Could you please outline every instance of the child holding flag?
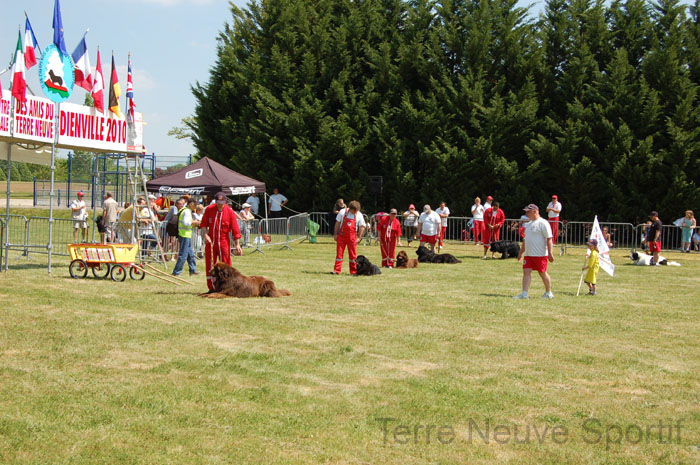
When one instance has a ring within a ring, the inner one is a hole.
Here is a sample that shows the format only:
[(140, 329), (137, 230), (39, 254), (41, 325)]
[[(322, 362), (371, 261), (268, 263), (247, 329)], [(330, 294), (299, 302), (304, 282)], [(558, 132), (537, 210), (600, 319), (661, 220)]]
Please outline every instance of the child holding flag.
[(596, 286), (597, 276), (599, 269), (599, 253), (597, 239), (592, 239), (587, 243), (590, 253), (587, 263), (582, 269), (582, 271), (588, 270), (586, 275), (584, 281), (589, 287), (589, 291), (588, 295), (596, 295)]

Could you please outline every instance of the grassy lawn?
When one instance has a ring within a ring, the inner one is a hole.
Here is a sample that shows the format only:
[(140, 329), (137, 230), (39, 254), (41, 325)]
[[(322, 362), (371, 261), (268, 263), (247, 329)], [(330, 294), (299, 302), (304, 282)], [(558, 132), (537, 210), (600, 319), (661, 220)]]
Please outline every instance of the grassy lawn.
[[(575, 297), (584, 250), (575, 251), (551, 264), (555, 300), (541, 300), (542, 283), (535, 278), (529, 302), (509, 298), (519, 292), (521, 271), (515, 260), (479, 261), (480, 247), (450, 244), (445, 250), (464, 260), (458, 265), (422, 265), (416, 270), (391, 270), (378, 277), (331, 276), (335, 247), (327, 242), (319, 244), (296, 244), (293, 251), (273, 250), (234, 258), (234, 265), (246, 274), (266, 275), (294, 294), (282, 299), (208, 300), (194, 297), (205, 288), (203, 275), (187, 286), (175, 287), (152, 278), (121, 283), (69, 277), (66, 258), (57, 258), (52, 276), (47, 276), (44, 258), (36, 254), (31, 262), (12, 256), (13, 269), (0, 277), (0, 462), (16, 464), (224, 464), (610, 464), (698, 463), (700, 456), (700, 322), (697, 308), (699, 255), (673, 255), (684, 266), (646, 268), (630, 266), (622, 251), (615, 251), (616, 278), (600, 273), (598, 297)], [(361, 246), (360, 252), (379, 264), (379, 247)]]

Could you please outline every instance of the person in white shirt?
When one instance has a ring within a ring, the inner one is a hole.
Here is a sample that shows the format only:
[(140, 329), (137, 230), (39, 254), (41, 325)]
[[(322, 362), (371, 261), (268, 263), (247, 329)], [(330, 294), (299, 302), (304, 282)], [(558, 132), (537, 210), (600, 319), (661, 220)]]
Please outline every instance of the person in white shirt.
[(260, 200), (256, 193), (252, 193), (246, 200), (245, 204), (246, 203), (250, 204), (252, 213), (255, 215), (258, 215), (259, 208), (259, 204)]
[(439, 242), (439, 246), (442, 247), (444, 240), (445, 232), (447, 228), (448, 220), (449, 214), (450, 216), (450, 211), (445, 202), (441, 202), (439, 208), (434, 211), (440, 216), (441, 220), (441, 229)]
[(436, 240), (440, 233), (441, 227), (441, 217), (434, 211), (432, 211), (430, 205), (426, 204), (422, 213), (419, 218), (418, 222), (419, 230), (421, 231), (420, 246), (424, 245), (426, 243), (430, 245), (430, 250), (434, 251)]
[(418, 225), (418, 221), (420, 214), (415, 210), (415, 206), (412, 204), (409, 205), (409, 210), (403, 213), (403, 224), (405, 228), (405, 232), (404, 234), (408, 239), (409, 247), (412, 240), (417, 239)]
[(488, 197), (487, 195), (487, 199), (484, 205), (484, 211), (487, 210), (492, 207), (493, 198), (490, 194)]
[(545, 288), (545, 292), (542, 298), (551, 300), (554, 296), (551, 290), (551, 279), (547, 272), (547, 268), (548, 262), (554, 262), (553, 251), (552, 232), (549, 223), (540, 216), (538, 206), (534, 204), (529, 204), (524, 210), (526, 215), (530, 221), (524, 224), (525, 232), (525, 236), (523, 242), (523, 246), (518, 257), (518, 262), (523, 261), (523, 269), (522, 292), (512, 298), (517, 299), (529, 299), (528, 293), (531, 281), (531, 274), (533, 270), (538, 272), (543, 282)]
[(269, 218), (278, 218), (282, 217), (282, 207), (287, 204), (288, 200), (284, 195), (280, 194), (278, 189), (274, 187), (273, 194), (269, 198), (268, 204), (269, 208)]
[(478, 245), (480, 241), (479, 240), (483, 232), (484, 225), (483, 220), (485, 208), (481, 203), (481, 199), (479, 197), (475, 197), (475, 202), (471, 209), (473, 220), (473, 236), (475, 245)]
[(79, 230), (82, 230), (82, 241), (87, 242), (88, 229), (87, 228), (87, 221), (88, 215), (85, 203), (83, 199), (84, 195), (82, 191), (77, 193), (77, 198), (71, 202), (70, 207), (72, 211), (72, 215), (74, 231), (74, 242), (78, 243), (78, 238)]
[(558, 195), (552, 195), (552, 200), (547, 206), (546, 211), (548, 215), (548, 221), (552, 230), (553, 238), (553, 244), (556, 245), (558, 235), (560, 220), (559, 216), (562, 209), (562, 204), (558, 200)]
[(250, 235), (250, 231), (252, 227), (252, 223), (255, 218), (252, 212), (252, 205), (246, 202), (242, 205), (242, 209), (239, 214), (239, 228), (243, 236), (244, 240), (244, 247), (250, 247), (249, 240)]

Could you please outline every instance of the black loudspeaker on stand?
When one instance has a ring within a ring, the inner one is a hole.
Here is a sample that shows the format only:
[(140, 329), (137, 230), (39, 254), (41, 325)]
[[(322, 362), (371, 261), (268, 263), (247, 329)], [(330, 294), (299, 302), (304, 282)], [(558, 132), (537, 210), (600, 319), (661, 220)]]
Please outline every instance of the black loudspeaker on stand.
[(382, 195), (383, 176), (369, 176), (369, 182), (368, 191), (374, 198), (374, 206), (376, 212), (377, 206), (377, 198)]

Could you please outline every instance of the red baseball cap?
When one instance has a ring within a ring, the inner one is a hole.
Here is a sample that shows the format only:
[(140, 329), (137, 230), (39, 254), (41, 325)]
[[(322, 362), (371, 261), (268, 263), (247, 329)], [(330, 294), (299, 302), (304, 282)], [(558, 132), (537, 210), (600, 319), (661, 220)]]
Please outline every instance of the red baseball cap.
[(81, 191), (80, 190), (77, 194), (77, 196), (84, 196), (83, 192)]
[(558, 197), (555, 193), (553, 196), (552, 194), (552, 199), (558, 199)]
[(487, 198), (487, 200), (493, 200), (493, 197), (489, 195)]

